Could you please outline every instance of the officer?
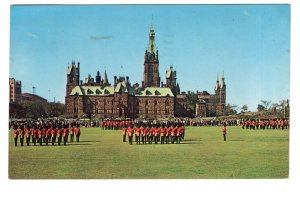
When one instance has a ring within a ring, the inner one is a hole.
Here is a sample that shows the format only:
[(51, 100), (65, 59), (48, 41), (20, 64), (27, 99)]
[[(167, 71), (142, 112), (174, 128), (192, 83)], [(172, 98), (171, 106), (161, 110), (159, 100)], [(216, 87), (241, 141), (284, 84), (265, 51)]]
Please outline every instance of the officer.
[(226, 136), (227, 132), (226, 125), (227, 127), (226, 123), (224, 123), (221, 131), (222, 131), (223, 135), (224, 142), (225, 140), (226, 142)]

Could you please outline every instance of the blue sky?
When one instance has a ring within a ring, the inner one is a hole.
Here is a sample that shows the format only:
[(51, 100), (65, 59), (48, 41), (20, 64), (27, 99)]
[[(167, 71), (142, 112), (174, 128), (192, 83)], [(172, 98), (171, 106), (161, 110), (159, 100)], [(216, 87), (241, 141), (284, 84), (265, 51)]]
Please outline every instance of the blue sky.
[(95, 75), (98, 69), (102, 73), (106, 69), (111, 83), (114, 75), (129, 75), (132, 83), (141, 83), (143, 76), (143, 65), (144, 53), (148, 43), (148, 37), (151, 21), (153, 21), (156, 37), (156, 44), (159, 51), (160, 69), (160, 76), (165, 82), (165, 71), (172, 64), (177, 72), (178, 81), (182, 91), (201, 91), (206, 90), (212, 94), (217, 76), (224, 71), (227, 88), (227, 103), (241, 105), (247, 104), (250, 110), (255, 110), (261, 100), (270, 100), (274, 102), (289, 98), (290, 54), (290, 7), (286, 5), (150, 5), (104, 5), (100, 6), (11, 6), (11, 25), (10, 76), (23, 81), (23, 92), (32, 92), (32, 86), (36, 86), (36, 93), (52, 101), (54, 96), (57, 101), (64, 102), (67, 66), (74, 60), (81, 62), (81, 79), (85, 78), (88, 74)]

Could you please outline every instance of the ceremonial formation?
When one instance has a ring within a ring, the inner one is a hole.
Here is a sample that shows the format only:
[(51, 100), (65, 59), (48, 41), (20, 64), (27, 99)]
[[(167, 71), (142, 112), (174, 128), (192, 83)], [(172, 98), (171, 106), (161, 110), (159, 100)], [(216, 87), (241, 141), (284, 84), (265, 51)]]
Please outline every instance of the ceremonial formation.
[(252, 119), (250, 120), (243, 120), (241, 123), (243, 129), (248, 129), (252, 130), (259, 129), (280, 129), (284, 130), (285, 129), (289, 129), (289, 124), (290, 126), (289, 119)]
[(26, 123), (14, 124), (13, 125), (14, 144), (17, 146), (19, 141), (21, 146), (25, 145), (24, 144), (24, 139), (27, 146), (31, 144), (35, 146), (37, 145), (42, 146), (43, 144), (47, 146), (51, 143), (53, 147), (55, 144), (59, 145), (63, 144), (65, 146), (68, 141), (73, 143), (75, 137), (77, 142), (79, 142), (80, 135), (81, 133), (80, 129), (80, 125), (75, 123), (52, 122), (36, 122), (38, 123), (30, 122), (24, 122)]
[(122, 139), (123, 142), (126, 142), (126, 137), (128, 136), (127, 140), (131, 146), (133, 143), (133, 139), (135, 136), (135, 143), (138, 144), (152, 144), (152, 143), (156, 144), (160, 143), (161, 144), (173, 144), (175, 143), (180, 144), (181, 142), (184, 138), (185, 132), (185, 128), (183, 123), (178, 123), (169, 122), (165, 123), (143, 123), (129, 124), (129, 126), (123, 126), (122, 131), (123, 138)]

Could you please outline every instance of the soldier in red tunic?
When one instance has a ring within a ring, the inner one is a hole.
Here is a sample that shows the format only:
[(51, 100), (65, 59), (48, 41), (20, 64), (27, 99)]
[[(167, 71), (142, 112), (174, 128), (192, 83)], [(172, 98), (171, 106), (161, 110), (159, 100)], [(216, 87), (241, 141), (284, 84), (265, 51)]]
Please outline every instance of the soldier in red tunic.
[(26, 137), (26, 143), (28, 147), (30, 144), (30, 135), (31, 133), (29, 125), (26, 125), (25, 133)]
[(37, 134), (38, 132), (38, 141), (40, 145), (41, 146), (42, 146), (42, 142), (43, 134), (42, 128), (43, 127), (39, 126), (38, 130)]
[(132, 140), (134, 132), (133, 127), (132, 129), (132, 125), (129, 125), (128, 130), (128, 134), (129, 144), (132, 145)]
[(56, 131), (55, 126), (52, 125), (51, 129), (51, 133), (52, 145), (55, 145), (56, 137)]
[(62, 130), (61, 126), (58, 126), (57, 129), (57, 133), (58, 145), (60, 145), (62, 140)]
[(22, 147), (23, 146), (24, 138), (24, 133), (25, 133), (24, 129), (24, 125), (21, 125), (20, 128), (19, 132), (20, 138), (20, 142)]
[(81, 133), (80, 129), (80, 125), (78, 123), (75, 129), (76, 141), (77, 142), (79, 142), (80, 135)]
[(14, 138), (15, 146), (17, 146), (18, 136), (19, 136), (19, 132), (17, 128), (17, 125), (14, 125), (13, 128), (13, 132)]
[(224, 123), (222, 129), (221, 130), (223, 134), (223, 138), (225, 142), (226, 140), (227, 129), (226, 126), (227, 126), (226, 123)]
[(64, 142), (63, 140), (64, 146), (66, 145), (69, 133), (69, 131), (67, 125), (64, 125), (63, 134), (63, 138)]
[(71, 123), (70, 132), (70, 141), (73, 142), (74, 142), (74, 127), (73, 123)]
[(137, 124), (135, 127), (135, 138), (136, 144), (140, 144), (140, 136), (141, 130), (139, 125)]
[(123, 141), (124, 142), (126, 142), (126, 133), (127, 129), (125, 125), (124, 125), (122, 129)]
[(167, 126), (165, 133), (166, 131), (165, 136), (166, 145), (167, 144), (169, 144), (170, 138), (169, 136), (171, 135), (171, 131), (172, 129), (168, 123)]

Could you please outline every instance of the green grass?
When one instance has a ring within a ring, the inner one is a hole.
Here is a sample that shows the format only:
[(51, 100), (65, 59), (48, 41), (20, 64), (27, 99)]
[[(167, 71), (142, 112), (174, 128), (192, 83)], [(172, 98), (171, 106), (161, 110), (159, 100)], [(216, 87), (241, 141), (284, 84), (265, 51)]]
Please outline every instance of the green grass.
[(276, 130), (254, 131), (244, 130), (239, 127), (229, 127), (226, 143), (222, 139), (222, 134), (219, 127), (187, 127), (185, 139), (181, 144), (173, 144), (131, 145), (122, 142), (122, 136), (121, 131), (104, 131), (98, 128), (82, 128), (81, 143), (70, 143), (66, 146), (22, 146), (14, 147), (12, 132), (10, 133), (9, 152), (9, 178), (16, 179), (182, 179), (241, 178), (287, 178), (289, 173), (289, 130)]

